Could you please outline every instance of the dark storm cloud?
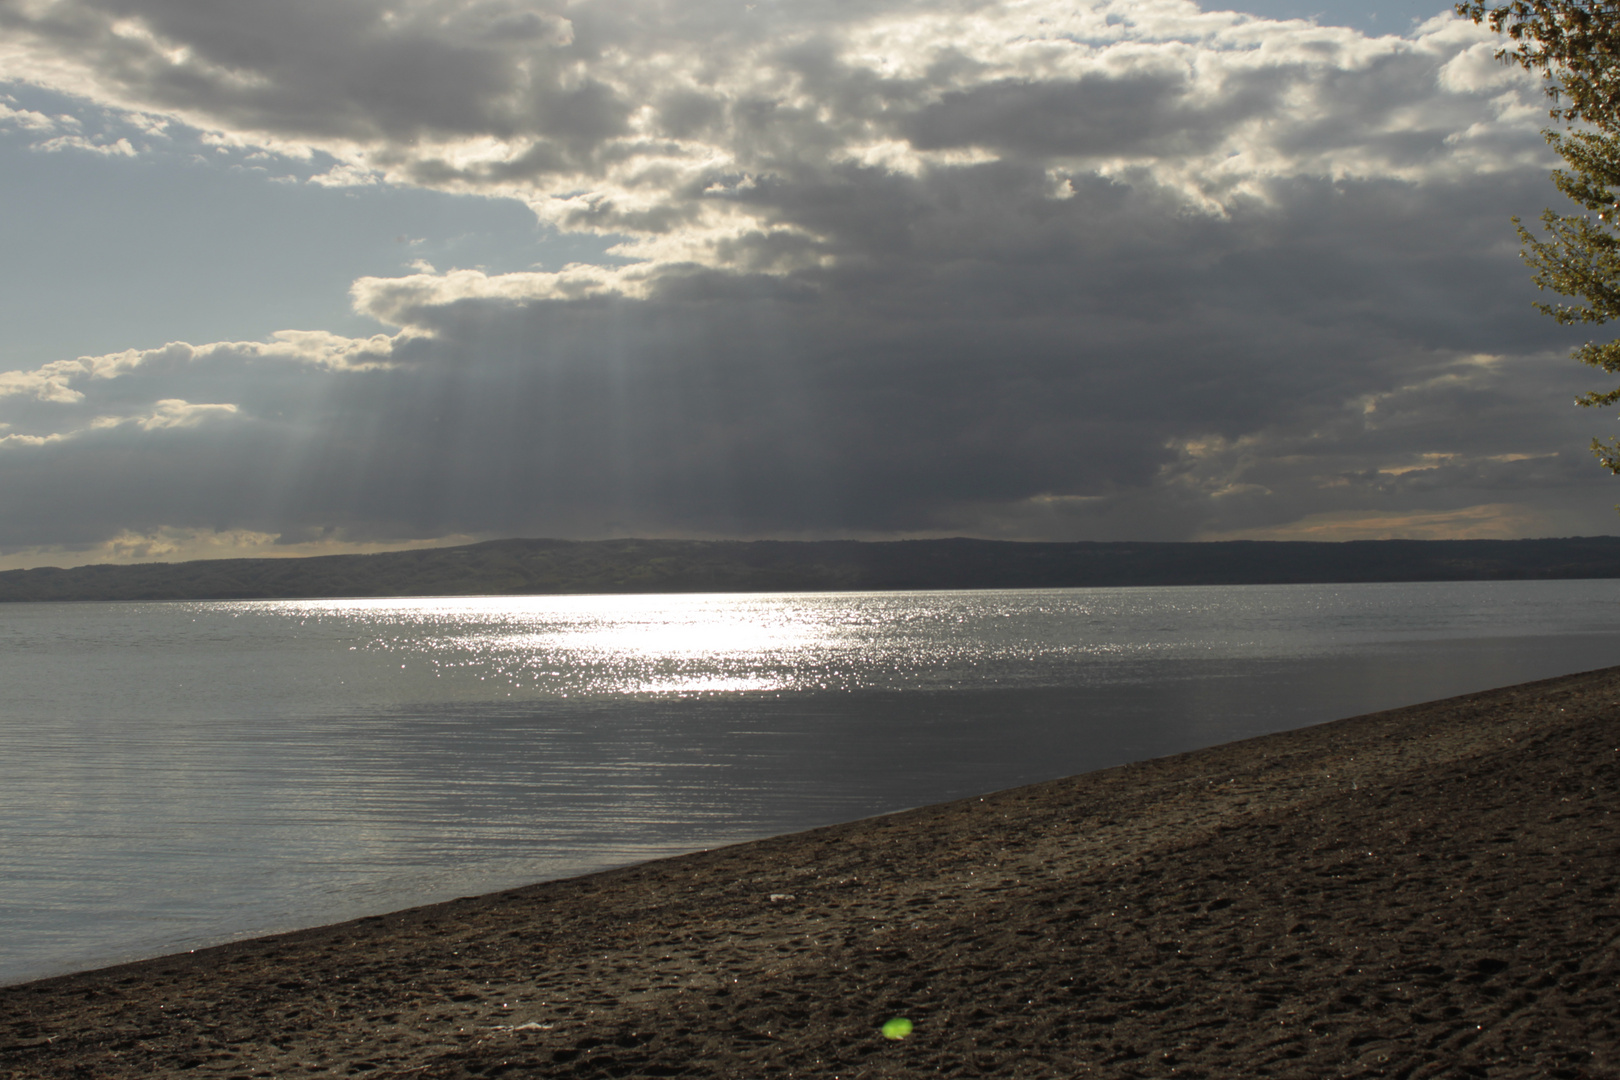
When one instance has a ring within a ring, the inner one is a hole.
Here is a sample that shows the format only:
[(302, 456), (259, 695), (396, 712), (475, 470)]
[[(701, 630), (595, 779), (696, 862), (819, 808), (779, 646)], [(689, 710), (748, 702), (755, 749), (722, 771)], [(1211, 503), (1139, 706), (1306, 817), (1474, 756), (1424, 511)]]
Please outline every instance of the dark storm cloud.
[(1187, 4), (939, 5), (771, 9), (755, 22), (723, 5), (287, 5), (187, 19), (194, 4), (66, 0), (45, 10), (0, 0), (11, 28), (31, 35), (37, 71), (81, 69), (76, 91), (131, 108), (172, 108), (235, 139), (325, 151), (355, 170), (526, 199), (546, 221), (625, 236), (624, 264), (512, 275), (453, 270), (355, 282), (354, 304), (392, 334), (359, 344), (327, 333), (125, 354), (0, 376), (1, 546), (96, 543), (118, 530), (215, 529), (370, 539), (512, 534), (1189, 536), (1265, 529), (1332, 514), (1472, 515), (1470, 529), (1559, 521), (1552, 503), (1590, 498), (1595, 478), (1578, 459), (1589, 419), (1567, 408), (1584, 381), (1553, 355), (1569, 342), (1532, 313), (1505, 218), (1537, 210), (1546, 183), (1536, 87), (1493, 64), (1480, 33), (1453, 20), (1409, 41), (1199, 14)]
[(223, 126), (310, 136), (409, 138), (425, 134), (507, 134), (530, 127), (568, 139), (605, 137), (622, 129), (625, 106), (590, 80), (564, 88), (556, 64), (546, 62), (571, 39), (570, 22), (554, 12), (484, 4), (458, 18), (453, 5), (425, 9), (364, 2), (198, 3), (187, 0), (77, 0), (43, 7), (18, 2), (0, 5), (0, 27), (92, 64), (97, 78), (155, 110), (204, 111)]
[[(770, 278), (708, 274), (663, 278), (652, 296), (492, 304), (486, 297), (391, 311), (431, 334), (394, 345), (390, 369), (310, 375), (284, 360), (248, 360), (238, 353), (141, 365), (75, 406), (35, 406), (85, 413), (176, 397), (238, 403), (241, 412), (150, 431), (133, 422), (37, 448), (29, 470), (8, 469), (0, 483), (7, 506), (45, 505), (58, 520), (74, 512), (48, 500), (70, 474), (88, 532), (102, 519), (279, 532), (338, 527), (348, 536), (630, 531), (775, 533), (988, 530), (1042, 498), (1130, 503), (1132, 493), (1161, 489), (1160, 505), (1122, 509), (1136, 534), (1176, 535), (1213, 523), (1234, 526), (1347, 505), (1432, 506), (1435, 486), (1453, 503), (1516, 483), (1579, 483), (1554, 459), (1505, 463), (1494, 456), (1569, 450), (1561, 423), (1526, 431), (1525, 418), (1551, 406), (1542, 376), (1465, 359), (1483, 346), (1541, 339), (1529, 308), (1458, 320), (1471, 291), (1512, 288), (1514, 267), (1469, 272), (1479, 253), (1459, 248), (1414, 269), (1413, 255), (1467, 230), (1419, 206), (1360, 192), (1403, 242), (1355, 265), (1322, 256), (1349, 243), (1363, 216), (1352, 202), (1336, 215), (1330, 185), (1303, 185), (1280, 202), (1294, 221), (1286, 243), (1251, 251), (1252, 222), (1181, 219), (1146, 247), (1124, 231), (1094, 256), (1101, 268), (1076, 281), (1071, 261), (1034, 261), (1022, 250), (941, 267), (932, 259), (894, 260), (876, 274), (838, 266), (796, 294)], [(1454, 213), (1467, 214), (1488, 185), (1447, 191)], [(162, 492), (127, 475), (133, 467), (168, 477)], [(1099, 208), (1067, 199), (1075, 230)], [(109, 455), (127, 463), (95, 480), (95, 462)], [(27, 521), (11, 517), (9, 544), (28, 540)]]
[(1280, 79), (1265, 79), (1272, 87), (1233, 86), (1233, 101), (1222, 98), (1188, 100), (1190, 85), (1178, 74), (1144, 72), (1121, 78), (1097, 74), (1066, 82), (1007, 81), (952, 93), (918, 110), (897, 127), (919, 151), (982, 145), (1028, 157), (1063, 156), (1097, 157), (1126, 153), (1170, 154), (1206, 151), (1225, 137), (1231, 121), (1271, 110)]

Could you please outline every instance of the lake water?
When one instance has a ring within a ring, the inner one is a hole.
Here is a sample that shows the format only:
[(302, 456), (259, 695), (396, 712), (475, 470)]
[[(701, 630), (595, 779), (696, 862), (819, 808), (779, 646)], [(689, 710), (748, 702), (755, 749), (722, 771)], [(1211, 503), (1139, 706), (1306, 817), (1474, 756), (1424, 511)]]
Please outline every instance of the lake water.
[(964, 796), (1452, 694), (1620, 663), (1620, 581), (1583, 581), (896, 593), (0, 605), (0, 983), (368, 914)]

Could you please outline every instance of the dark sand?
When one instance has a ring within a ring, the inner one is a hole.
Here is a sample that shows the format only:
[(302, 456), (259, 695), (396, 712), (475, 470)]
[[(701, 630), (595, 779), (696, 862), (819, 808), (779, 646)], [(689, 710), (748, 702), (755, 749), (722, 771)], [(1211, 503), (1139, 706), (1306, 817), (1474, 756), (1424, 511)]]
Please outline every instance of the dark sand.
[[(945, 805), (535, 887), (0, 990), (0, 1077), (496, 1076), (1178, 1076), (1615, 1077), (1620, 1067), (1620, 668), (1387, 712)], [(886, 1041), (878, 1026), (897, 1015), (916, 1023), (909, 1039)]]

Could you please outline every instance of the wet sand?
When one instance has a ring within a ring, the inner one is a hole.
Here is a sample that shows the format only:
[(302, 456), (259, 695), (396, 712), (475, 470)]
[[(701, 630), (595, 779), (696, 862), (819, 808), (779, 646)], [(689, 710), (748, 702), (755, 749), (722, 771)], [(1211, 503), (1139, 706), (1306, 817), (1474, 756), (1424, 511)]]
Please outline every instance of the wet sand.
[[(0, 989), (0, 1077), (519, 1077), (1281, 1076), (1617, 1077), (1620, 1065), (1620, 667), (1421, 705), (939, 806), (369, 919)], [(905, 1040), (885, 1039), (880, 1025), (902, 1015), (915, 1025)]]

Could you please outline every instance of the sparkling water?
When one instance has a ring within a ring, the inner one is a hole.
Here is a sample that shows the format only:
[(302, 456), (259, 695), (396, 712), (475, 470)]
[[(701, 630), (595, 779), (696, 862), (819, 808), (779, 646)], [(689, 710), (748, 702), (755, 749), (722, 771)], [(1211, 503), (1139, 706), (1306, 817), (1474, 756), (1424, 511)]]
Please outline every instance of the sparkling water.
[(377, 912), (978, 793), (1448, 695), (1620, 663), (1620, 581), (813, 594), (0, 605), (0, 981), (12, 981)]

